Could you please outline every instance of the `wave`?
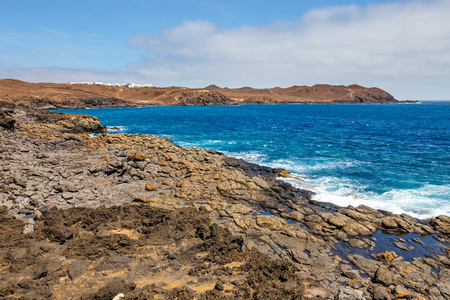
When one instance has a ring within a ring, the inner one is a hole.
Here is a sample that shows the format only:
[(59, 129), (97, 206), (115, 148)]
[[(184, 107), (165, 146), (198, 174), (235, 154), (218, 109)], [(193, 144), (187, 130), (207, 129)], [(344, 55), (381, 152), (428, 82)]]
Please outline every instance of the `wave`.
[(421, 187), (412, 189), (393, 189), (382, 193), (378, 193), (371, 191), (369, 186), (363, 184), (356, 179), (332, 176), (324, 176), (329, 171), (337, 171), (351, 168), (358, 169), (365, 169), (370, 163), (355, 160), (343, 159), (325, 162), (311, 162), (311, 165), (302, 164), (299, 160), (293, 159), (281, 159), (271, 160), (268, 155), (257, 151), (239, 152), (230, 152), (224, 151), (224, 154), (245, 160), (249, 162), (265, 165), (275, 168), (282, 168), (292, 172), (292, 175), (303, 179), (304, 181), (293, 179), (280, 178), (296, 187), (310, 190), (316, 193), (313, 199), (319, 201), (332, 203), (342, 207), (347, 207), (348, 205), (357, 206), (363, 204), (373, 208), (389, 211), (395, 214), (405, 213), (412, 216), (420, 219), (424, 219), (441, 215), (450, 215), (450, 185), (438, 185), (426, 184)]
[(127, 127), (123, 126), (108, 126), (107, 128), (107, 132), (115, 133), (126, 132), (128, 131)]
[(312, 180), (306, 178), (304, 182), (293, 179), (282, 179), (296, 187), (311, 190), (316, 193), (312, 199), (318, 201), (332, 203), (345, 208), (349, 205), (356, 207), (362, 204), (366, 205), (375, 209), (385, 210), (397, 214), (405, 213), (412, 216), (420, 219), (424, 219), (441, 215), (450, 215), (450, 202), (447, 200), (450, 195), (450, 185), (442, 186), (428, 184), (416, 189), (394, 189), (380, 194), (364, 191), (366, 187), (350, 184), (339, 178), (324, 177)]
[(224, 154), (235, 158), (241, 159), (245, 161), (262, 165), (263, 164), (273, 167), (275, 167), (269, 164), (268, 165), (268, 155), (261, 153), (257, 151), (240, 152), (220, 151)]

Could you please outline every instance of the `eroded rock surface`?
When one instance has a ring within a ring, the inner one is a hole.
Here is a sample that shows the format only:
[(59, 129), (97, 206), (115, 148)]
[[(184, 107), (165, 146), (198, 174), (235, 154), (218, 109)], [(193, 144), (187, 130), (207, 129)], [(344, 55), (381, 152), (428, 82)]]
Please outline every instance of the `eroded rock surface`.
[(0, 297), (8, 299), (111, 299), (123, 292), (125, 299), (229, 299), (449, 299), (450, 274), (449, 239), (450, 217), (441, 216), (428, 220), (418, 220), (406, 215), (396, 215), (364, 206), (342, 208), (310, 200), (311, 192), (295, 188), (278, 178), (290, 176), (287, 171), (259, 166), (229, 157), (212, 150), (179, 147), (169, 140), (147, 135), (105, 134), (92, 138), (89, 133), (104, 130), (93, 117), (42, 113), (15, 109), (6, 113), (14, 122), (13, 127), (0, 129), (0, 206)]

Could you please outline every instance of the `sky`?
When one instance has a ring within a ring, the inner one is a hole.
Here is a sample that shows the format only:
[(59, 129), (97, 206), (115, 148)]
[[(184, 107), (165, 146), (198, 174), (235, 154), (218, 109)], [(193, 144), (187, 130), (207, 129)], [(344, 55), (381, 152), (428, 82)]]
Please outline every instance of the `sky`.
[(61, 82), (150, 83), (156, 86), (180, 86), (199, 88), (212, 84), (232, 88), (246, 86), (261, 88), (322, 84), (345, 85), (356, 84), (384, 89), (400, 100), (450, 100), (450, 0), (336, 0), (281, 0), (277, 1), (261, 0), (162, 0), (158, 1), (142, 0), (0, 0), (0, 78), (13, 78), (33, 82)]

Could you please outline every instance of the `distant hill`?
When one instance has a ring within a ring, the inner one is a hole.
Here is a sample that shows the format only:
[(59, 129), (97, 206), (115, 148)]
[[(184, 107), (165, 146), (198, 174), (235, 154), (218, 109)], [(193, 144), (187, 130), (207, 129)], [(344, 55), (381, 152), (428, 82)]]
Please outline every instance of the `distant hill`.
[(368, 88), (357, 85), (343, 86), (337, 86), (318, 84), (311, 87), (307, 86), (294, 86), (287, 88), (279, 88), (257, 89), (246, 87), (234, 89), (222, 88), (215, 85), (211, 85), (202, 89), (192, 89), (176, 87), (165, 88), (153, 87), (135, 87), (113, 86), (98, 84), (81, 84), (29, 83), (14, 79), (0, 79), (0, 105), (13, 105), (48, 108), (105, 107), (147, 106), (154, 105), (224, 105), (257, 104), (304, 103), (393, 103), (397, 102), (392, 95), (378, 88)]

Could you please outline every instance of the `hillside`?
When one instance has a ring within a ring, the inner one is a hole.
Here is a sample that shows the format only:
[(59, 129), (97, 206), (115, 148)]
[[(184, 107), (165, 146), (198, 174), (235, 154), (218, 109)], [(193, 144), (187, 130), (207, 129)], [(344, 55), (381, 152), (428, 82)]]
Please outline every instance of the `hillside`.
[(90, 107), (116, 107), (162, 105), (221, 105), (295, 103), (393, 103), (397, 102), (392, 95), (378, 88), (366, 88), (358, 85), (342, 86), (323, 85), (305, 86), (294, 86), (287, 88), (256, 89), (248, 87), (234, 89), (222, 88), (212, 85), (202, 89), (145, 87), (128, 87), (110, 86), (98, 84), (68, 84), (46, 83), (30, 83), (12, 79), (0, 79), (0, 101), (15, 105), (49, 108)]

